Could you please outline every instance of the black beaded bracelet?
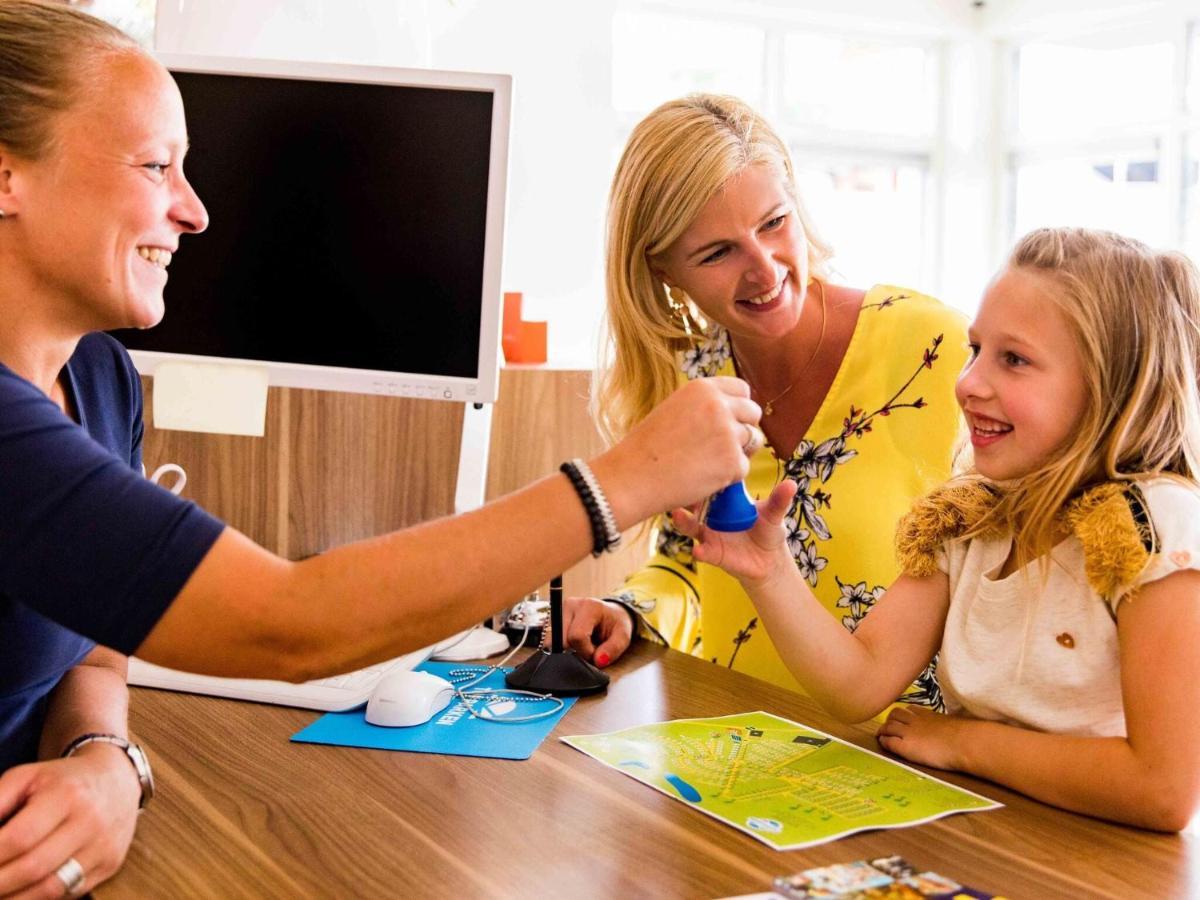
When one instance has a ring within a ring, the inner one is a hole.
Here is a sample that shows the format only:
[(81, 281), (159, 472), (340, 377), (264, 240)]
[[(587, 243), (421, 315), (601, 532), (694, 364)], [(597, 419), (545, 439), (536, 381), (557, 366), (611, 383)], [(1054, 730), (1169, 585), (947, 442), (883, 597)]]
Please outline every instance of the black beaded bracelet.
[(605, 552), (610, 552), (618, 546), (621, 536), (616, 527), (615, 521), (607, 500), (590, 470), (582, 460), (576, 459), (562, 463), (560, 471), (567, 475), (580, 499), (588, 516), (593, 539), (592, 554), (596, 558)]
[(567, 475), (580, 499), (588, 516), (593, 539), (592, 554), (596, 558), (603, 552), (605, 538), (602, 518), (597, 504), (589, 486), (576, 466), (573, 462), (567, 461), (560, 466), (560, 471)]
[(614, 551), (620, 543), (621, 535), (607, 498), (590, 468), (583, 460), (577, 458), (570, 460), (583, 477), (593, 496), (599, 509), (604, 528), (605, 539), (603, 550), (607, 552)]

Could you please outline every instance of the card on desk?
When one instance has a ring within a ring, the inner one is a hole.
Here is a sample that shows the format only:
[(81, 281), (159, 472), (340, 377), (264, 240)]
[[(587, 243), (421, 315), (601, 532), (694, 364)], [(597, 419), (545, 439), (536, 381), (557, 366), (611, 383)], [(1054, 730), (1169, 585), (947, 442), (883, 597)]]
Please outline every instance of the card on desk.
[[(552, 715), (530, 722), (504, 723), (505, 710), (493, 707), (500, 720), (489, 721), (471, 716), (458, 698), (424, 725), (396, 728), (374, 726), (365, 721), (363, 708), (325, 715), (291, 737), (291, 741), (300, 742), (415, 752), (505, 759), (527, 759), (574, 704), (577, 698), (566, 698), (563, 707)], [(416, 668), (447, 679), (451, 670), (474, 668), (460, 663), (425, 662)], [(473, 689), (503, 689), (506, 669), (494, 672)], [(545, 703), (515, 703), (507, 714), (517, 717), (531, 714), (545, 708)]]
[(782, 851), (810, 847), (865, 830), (908, 827), (956, 813), (996, 809), (999, 803), (916, 770), (904, 764), (790, 720), (759, 711), (704, 719), (682, 719), (639, 726), (607, 734), (562, 737), (562, 741), (608, 766)]

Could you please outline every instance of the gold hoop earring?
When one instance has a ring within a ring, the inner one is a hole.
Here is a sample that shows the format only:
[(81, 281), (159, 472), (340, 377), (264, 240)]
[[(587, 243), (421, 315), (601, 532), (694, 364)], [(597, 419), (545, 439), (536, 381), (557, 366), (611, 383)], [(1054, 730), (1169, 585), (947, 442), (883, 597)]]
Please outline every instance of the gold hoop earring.
[(686, 293), (676, 286), (666, 285), (667, 303), (672, 318), (678, 321), (679, 325), (689, 337), (693, 332)]

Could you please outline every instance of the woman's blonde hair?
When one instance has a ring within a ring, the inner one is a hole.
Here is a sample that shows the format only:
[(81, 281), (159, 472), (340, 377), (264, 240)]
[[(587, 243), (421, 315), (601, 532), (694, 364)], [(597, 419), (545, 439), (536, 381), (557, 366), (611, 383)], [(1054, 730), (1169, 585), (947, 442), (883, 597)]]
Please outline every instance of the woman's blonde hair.
[(1046, 228), (1033, 231), (1020, 240), (1011, 254), (1008, 267), (1040, 273), (1051, 281), (1048, 297), (1065, 316), (1075, 336), (1085, 381), (1087, 403), (1066, 444), (1041, 469), (999, 487), (999, 500), (965, 537), (1001, 530), (1014, 535), (1019, 566), (1045, 553), (1060, 534), (1057, 519), (1066, 502), (1100, 481), (1128, 481), (1167, 473), (1194, 482), (1200, 472), (1200, 393), (1196, 380), (1200, 362), (1200, 271), (1183, 253), (1157, 252), (1132, 239), (1108, 232), (1074, 228)]
[(112, 53), (144, 52), (132, 38), (100, 19), (60, 3), (43, 0), (0, 0), (0, 146), (25, 159), (35, 160), (47, 153), (52, 145), (54, 118), (75, 103), (84, 87), (98, 77), (101, 63)]
[(611, 441), (623, 436), (676, 388), (677, 375), (676, 355), (695, 341), (695, 309), (686, 318), (670, 308), (662, 282), (651, 271), (650, 259), (670, 247), (695, 220), (705, 205), (730, 179), (754, 164), (777, 165), (808, 239), (810, 272), (822, 275), (831, 250), (818, 239), (797, 194), (792, 163), (785, 143), (753, 109), (734, 97), (694, 94), (661, 105), (635, 126), (617, 167), (609, 198), (606, 258), (607, 331), (597, 390), (593, 393), (594, 413), (604, 436)]

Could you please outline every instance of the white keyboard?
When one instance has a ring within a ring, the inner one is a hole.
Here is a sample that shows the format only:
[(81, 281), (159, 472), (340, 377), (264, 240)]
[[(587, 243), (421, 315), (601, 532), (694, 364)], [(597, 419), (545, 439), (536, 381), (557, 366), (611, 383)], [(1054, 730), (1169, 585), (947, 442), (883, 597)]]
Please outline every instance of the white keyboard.
[(344, 711), (365, 703), (376, 684), (386, 673), (395, 669), (412, 669), (428, 658), (436, 645), (349, 673), (297, 684), (273, 680), (220, 677), (183, 672), (156, 665), (134, 657), (129, 658), (128, 684), (133, 685), (326, 711)]

